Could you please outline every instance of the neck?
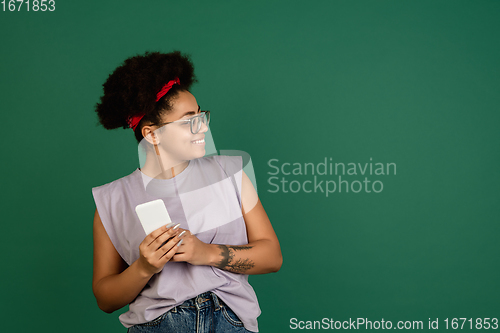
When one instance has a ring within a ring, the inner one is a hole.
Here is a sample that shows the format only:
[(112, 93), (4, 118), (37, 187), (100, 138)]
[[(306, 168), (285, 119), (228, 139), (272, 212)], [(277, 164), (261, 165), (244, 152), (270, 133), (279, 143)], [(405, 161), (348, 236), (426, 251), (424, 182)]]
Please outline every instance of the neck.
[(143, 173), (152, 178), (161, 179), (170, 179), (181, 173), (188, 165), (190, 161), (180, 161), (171, 159), (167, 157), (165, 153), (158, 155), (155, 150), (147, 152), (145, 164), (141, 170)]

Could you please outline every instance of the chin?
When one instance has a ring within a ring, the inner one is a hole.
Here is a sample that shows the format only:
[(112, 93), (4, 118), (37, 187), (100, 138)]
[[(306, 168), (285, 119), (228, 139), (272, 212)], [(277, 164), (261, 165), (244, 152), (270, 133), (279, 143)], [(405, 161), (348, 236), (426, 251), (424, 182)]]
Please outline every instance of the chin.
[(190, 160), (197, 159), (205, 156), (205, 149), (202, 150), (204, 151), (196, 152), (195, 154), (191, 155)]
[(202, 154), (201, 152), (196, 158), (200, 158), (205, 156), (205, 151), (204, 149)]

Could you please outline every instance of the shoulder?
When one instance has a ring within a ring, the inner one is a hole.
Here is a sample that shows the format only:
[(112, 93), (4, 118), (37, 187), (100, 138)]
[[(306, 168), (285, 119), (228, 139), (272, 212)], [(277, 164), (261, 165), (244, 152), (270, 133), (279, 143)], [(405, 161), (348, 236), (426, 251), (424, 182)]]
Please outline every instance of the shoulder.
[(103, 185), (98, 186), (92, 188), (92, 193), (93, 191), (94, 196), (115, 193), (119, 192), (121, 193), (123, 189), (131, 186), (136, 177), (138, 172), (140, 172), (137, 168), (135, 171), (128, 175)]

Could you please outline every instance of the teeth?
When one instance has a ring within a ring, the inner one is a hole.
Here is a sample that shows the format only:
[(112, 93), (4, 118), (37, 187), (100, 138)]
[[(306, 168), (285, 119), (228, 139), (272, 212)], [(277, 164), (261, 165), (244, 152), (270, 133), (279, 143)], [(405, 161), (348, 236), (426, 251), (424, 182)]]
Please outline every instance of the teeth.
[(195, 141), (191, 141), (196, 144), (200, 144), (205, 142), (205, 140), (203, 139)]

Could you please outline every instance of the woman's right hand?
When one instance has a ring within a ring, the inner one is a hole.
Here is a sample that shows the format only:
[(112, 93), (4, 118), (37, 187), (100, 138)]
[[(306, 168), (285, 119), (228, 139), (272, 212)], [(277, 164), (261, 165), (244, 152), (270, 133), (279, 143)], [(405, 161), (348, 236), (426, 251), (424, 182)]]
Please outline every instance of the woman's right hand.
[(171, 259), (176, 252), (178, 247), (177, 244), (180, 240), (176, 236), (181, 232), (179, 229), (179, 224), (175, 225), (173, 223), (168, 225), (160, 227), (146, 236), (139, 246), (140, 254), (138, 261), (141, 271), (150, 276), (161, 271), (166, 263)]

